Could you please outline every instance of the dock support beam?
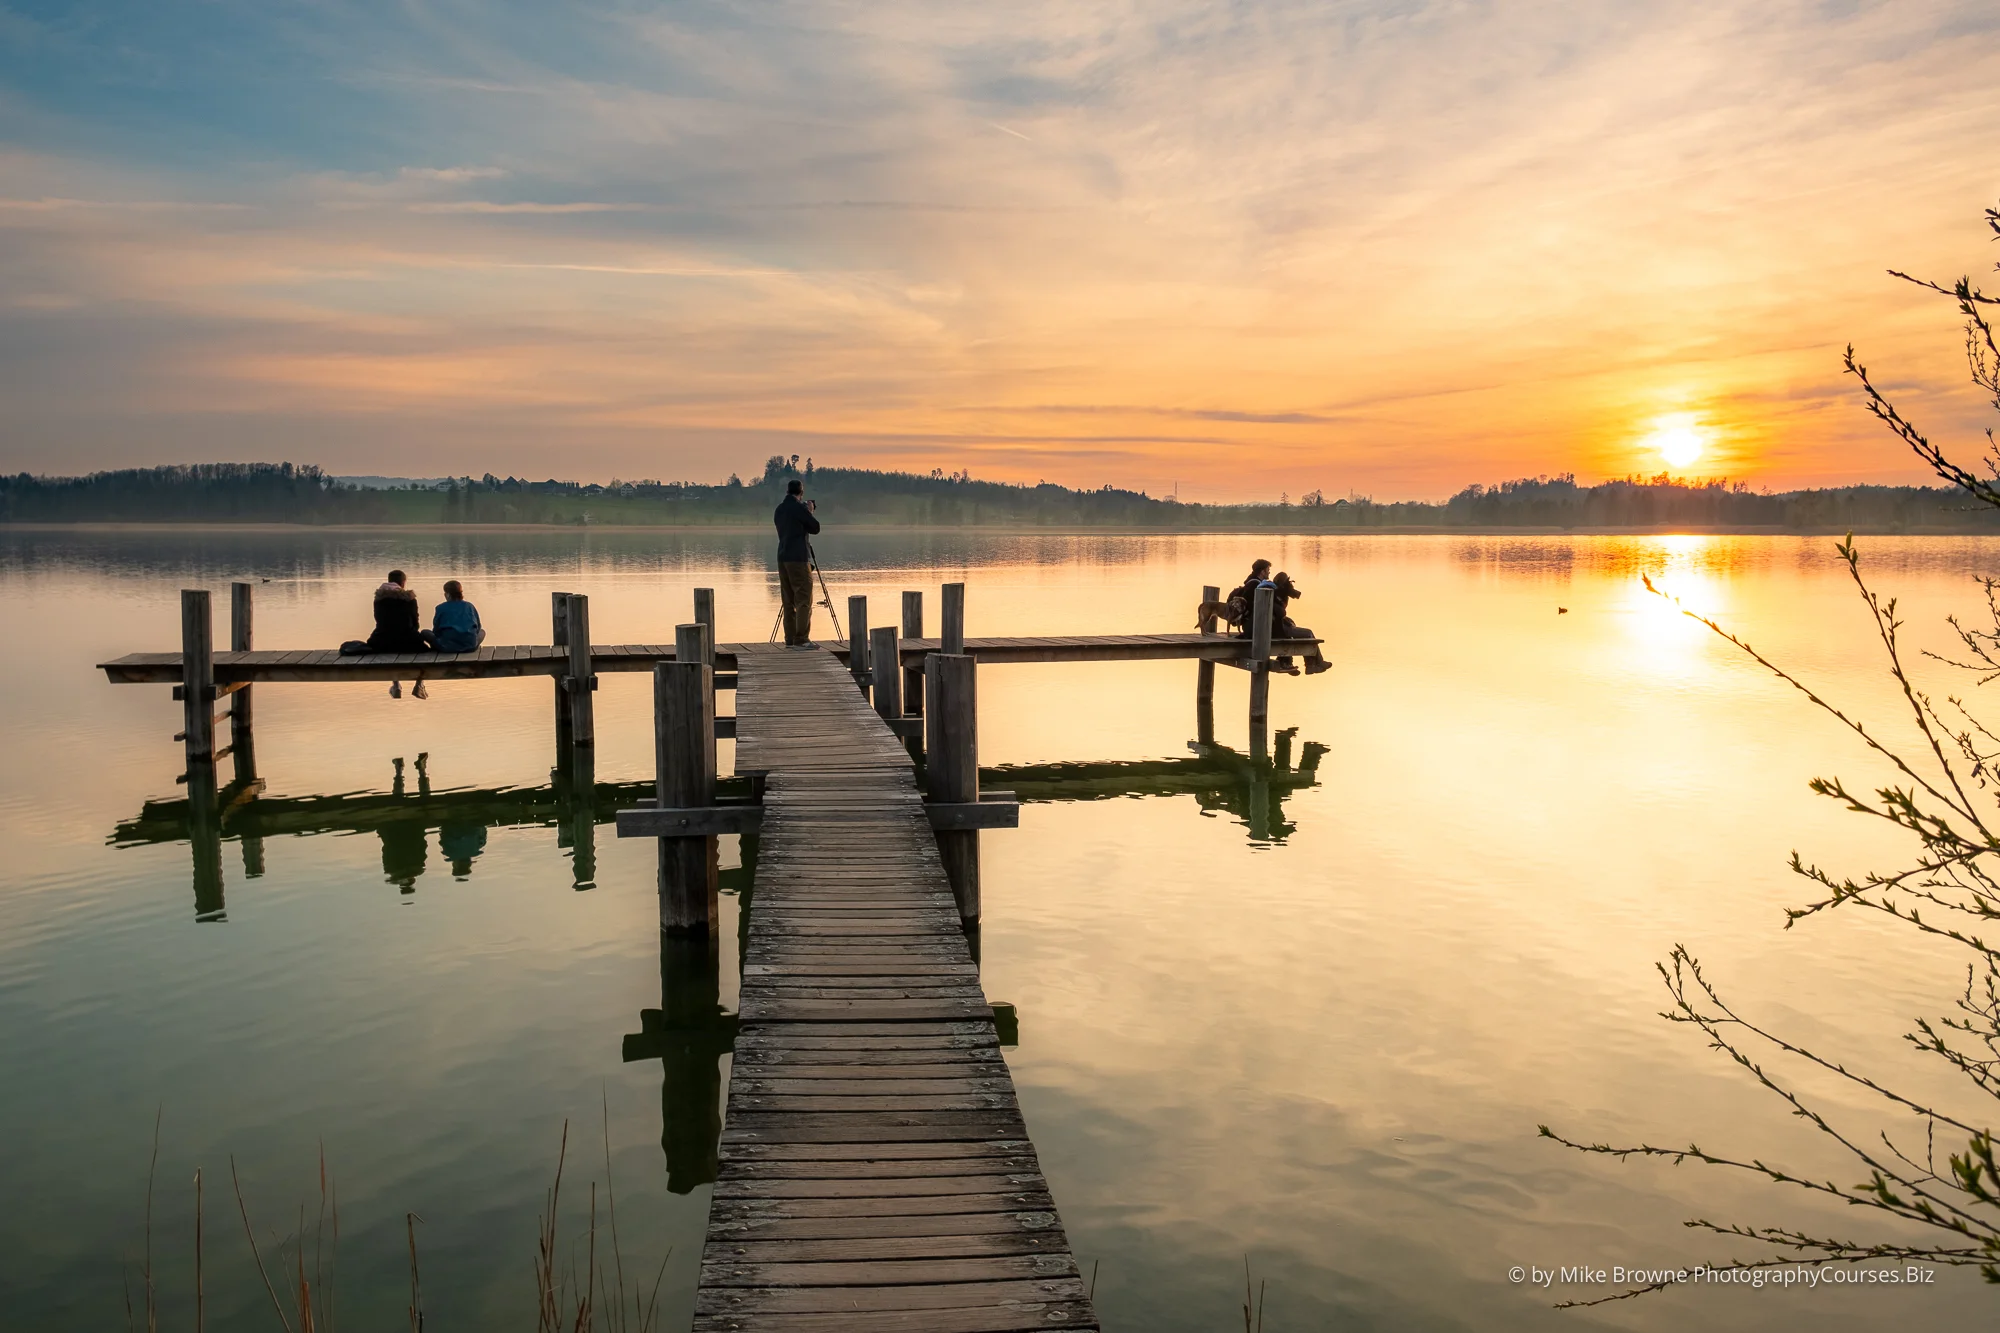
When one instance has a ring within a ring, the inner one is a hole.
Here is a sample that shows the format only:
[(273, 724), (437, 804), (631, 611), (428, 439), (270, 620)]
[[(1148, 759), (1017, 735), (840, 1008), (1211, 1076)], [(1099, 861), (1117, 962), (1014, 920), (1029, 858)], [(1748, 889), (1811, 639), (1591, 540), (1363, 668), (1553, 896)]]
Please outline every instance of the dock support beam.
[(858, 688), (866, 695), (870, 678), (870, 637), (867, 596), (851, 594), (848, 598), (848, 625), (849, 669)]
[(705, 626), (711, 654), (704, 662), (712, 668), (714, 664), (712, 654), (713, 646), (717, 643), (714, 594), (714, 590), (710, 588), (695, 588), (693, 594), (695, 623)]
[(182, 650), (182, 697), (184, 704), (184, 743), (190, 783), (194, 780), (196, 766), (214, 764), (214, 726), (213, 707), (217, 697), (213, 668), (211, 599), (208, 590), (183, 590), (181, 594)]
[(1249, 696), (1249, 723), (1251, 756), (1254, 763), (1267, 761), (1270, 677), (1274, 591), (1270, 586), (1261, 586), (1256, 590), (1252, 611), (1251, 655), (1251, 678)]
[[(1215, 662), (1208, 660), (1198, 661), (1196, 686), (1197, 738), (1201, 744), (1213, 744), (1213, 706), (1215, 682)], [(1198, 629), (1203, 635), (1212, 636), (1217, 633), (1217, 623), (1214, 614), (1204, 614), (1199, 617)], [(1218, 586), (1209, 585), (1202, 588), (1202, 603), (1206, 605), (1220, 601), (1221, 591)]]
[[(940, 653), (926, 657), (926, 693), (927, 799), (932, 802), (977, 803), (979, 797), (977, 744), (976, 661), (967, 655)], [(981, 915), (979, 833), (975, 831), (937, 831), (938, 850), (964, 924), (976, 924)]]
[(597, 681), (592, 669), (587, 595), (570, 594), (567, 599), (566, 627), (567, 639), (567, 674), (561, 682), (569, 700), (571, 743), (578, 748), (594, 746), (594, 707), (593, 694)]
[[(236, 783), (240, 785), (256, 780), (253, 728), (253, 687), (244, 683), (232, 694), (230, 712), (230, 749)], [(234, 652), (252, 651), (254, 641), (253, 584), (238, 580), (231, 585), (231, 628), (230, 649)]]
[(903, 717), (902, 687), (904, 674), (897, 666), (900, 662), (899, 635), (895, 628), (886, 626), (870, 631), (870, 659), (880, 667), (871, 672), (873, 703), (877, 714), (889, 722)]
[[(676, 627), (676, 660), (655, 666), (656, 802), (661, 808), (698, 808), (715, 804), (714, 674), (700, 653), (707, 640), (706, 626), (695, 624)], [(661, 929), (669, 935), (711, 937), (716, 930), (718, 888), (716, 841), (713, 836), (659, 838), (658, 877)]]
[[(572, 745), (570, 697), (562, 674), (553, 678), (555, 714), (555, 735), (558, 767), (567, 766)], [(552, 627), (551, 644), (558, 649), (566, 649), (568, 644), (568, 605), (570, 594), (563, 592), (551, 592)]]
[[(923, 593), (919, 591), (904, 591), (901, 595), (902, 637), (915, 640), (924, 636), (923, 616)], [(923, 709), (924, 675), (921, 666), (904, 668), (901, 694), (908, 715), (921, 715)]]
[(949, 655), (962, 655), (964, 651), (965, 627), (965, 585), (961, 583), (943, 584), (943, 615), (940, 651)]

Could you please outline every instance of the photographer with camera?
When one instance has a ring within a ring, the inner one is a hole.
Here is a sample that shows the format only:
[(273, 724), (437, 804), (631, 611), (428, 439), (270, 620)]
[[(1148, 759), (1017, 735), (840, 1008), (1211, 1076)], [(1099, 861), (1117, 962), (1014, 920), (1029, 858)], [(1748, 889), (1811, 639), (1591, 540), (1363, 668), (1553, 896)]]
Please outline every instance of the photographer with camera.
[(812, 609), (812, 584), (810, 536), (822, 531), (812, 502), (804, 499), (804, 483), (795, 477), (787, 484), (785, 497), (773, 514), (779, 540), (778, 555), (782, 619), (786, 644), (790, 646), (810, 646), (810, 625)]

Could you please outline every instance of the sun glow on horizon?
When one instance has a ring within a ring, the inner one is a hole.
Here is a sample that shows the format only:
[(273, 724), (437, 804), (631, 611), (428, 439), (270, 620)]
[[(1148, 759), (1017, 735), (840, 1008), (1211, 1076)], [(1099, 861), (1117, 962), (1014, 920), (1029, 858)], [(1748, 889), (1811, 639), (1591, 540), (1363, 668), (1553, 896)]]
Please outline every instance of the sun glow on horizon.
[(1707, 453), (1711, 432), (1690, 414), (1675, 414), (1656, 418), (1649, 433), (1641, 440), (1641, 447), (1658, 453), (1671, 468), (1687, 468), (1699, 460)]

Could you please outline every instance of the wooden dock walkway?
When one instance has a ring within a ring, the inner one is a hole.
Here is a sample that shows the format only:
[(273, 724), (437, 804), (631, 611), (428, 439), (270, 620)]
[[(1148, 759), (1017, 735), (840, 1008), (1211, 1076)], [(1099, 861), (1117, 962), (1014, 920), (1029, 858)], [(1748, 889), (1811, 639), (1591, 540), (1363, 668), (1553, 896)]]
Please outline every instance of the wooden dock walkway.
[(693, 1327), (705, 1333), (824, 1333), (855, 1329), (982, 1333), (1099, 1327), (1024, 1124), (908, 753), (832, 652), (743, 645), (733, 649), (738, 669), (737, 772), (763, 774), (763, 819), (729, 1093)]
[[(336, 649), (221, 651), (211, 655), (217, 684), (272, 682), (307, 683), (408, 680), (420, 671), (430, 680), (485, 679), (530, 676), (560, 676), (570, 669), (571, 656), (567, 647), (548, 645), (495, 645), (460, 654), (426, 652), (343, 657)], [(1184, 634), (966, 638), (964, 652), (985, 663), (1100, 662), (1175, 659), (1249, 664), (1254, 658), (1248, 637)], [(98, 664), (112, 684), (179, 684), (183, 677), (182, 653), (142, 651)], [(675, 660), (675, 647), (670, 644), (594, 644), (589, 652), (592, 672), (650, 672), (657, 663)], [(918, 668), (926, 655), (942, 650), (938, 638), (903, 638), (898, 650), (905, 667)], [(768, 650), (768, 644), (718, 644), (714, 664), (722, 672), (733, 671), (741, 654)], [(847, 645), (835, 641), (822, 647), (839, 662), (847, 661)], [(1290, 646), (1302, 651), (1308, 641), (1294, 639)]]

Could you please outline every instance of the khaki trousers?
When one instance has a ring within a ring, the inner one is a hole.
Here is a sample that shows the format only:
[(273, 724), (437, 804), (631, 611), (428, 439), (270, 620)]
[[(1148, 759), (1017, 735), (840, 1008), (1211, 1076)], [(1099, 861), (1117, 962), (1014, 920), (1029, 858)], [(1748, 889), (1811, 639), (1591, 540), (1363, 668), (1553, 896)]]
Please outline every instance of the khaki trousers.
[(803, 562), (780, 562), (779, 567), (782, 616), (786, 644), (804, 644), (810, 642), (810, 626), (812, 610), (812, 582), (810, 564)]

